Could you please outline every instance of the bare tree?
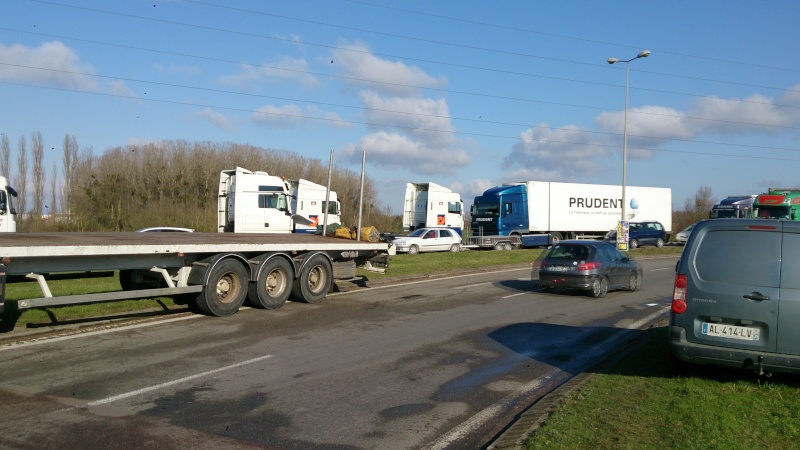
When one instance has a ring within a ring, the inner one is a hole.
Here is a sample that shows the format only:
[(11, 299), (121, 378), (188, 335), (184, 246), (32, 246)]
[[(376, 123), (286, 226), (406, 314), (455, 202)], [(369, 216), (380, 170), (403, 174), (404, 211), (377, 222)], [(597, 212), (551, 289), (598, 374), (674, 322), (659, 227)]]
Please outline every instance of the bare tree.
[(75, 174), (77, 170), (79, 156), (79, 152), (77, 140), (74, 135), (65, 135), (63, 145), (63, 152), (62, 169), (64, 177), (63, 182), (61, 200), (61, 211), (69, 215), (72, 206), (71, 204), (73, 196), (72, 191), (75, 187)]
[(0, 140), (0, 174), (10, 181), (9, 174), (10, 176), (10, 158), (11, 152), (10, 145), (10, 141), (7, 134), (2, 134), (2, 138)]
[[(49, 207), (49, 212), (53, 221), (55, 217), (58, 212), (57, 183), (57, 167), (54, 161), (52, 168), (52, 175), (50, 184), (51, 192)], [(44, 206), (47, 208), (47, 205)]]
[(41, 132), (38, 131), (31, 134), (31, 146), (33, 158), (33, 195), (32, 214), (41, 216), (43, 212), (45, 185), (45, 171), (43, 166), (44, 148)]
[(19, 137), (18, 146), (18, 175), (15, 182), (18, 196), (19, 213), (23, 215), (26, 213), (27, 173), (28, 171), (27, 148), (27, 143), (24, 135)]
[(681, 230), (691, 224), (708, 218), (710, 210), (717, 201), (712, 195), (712, 189), (707, 186), (701, 186), (693, 197), (685, 200), (684, 211), (676, 211), (673, 215), (673, 230)]

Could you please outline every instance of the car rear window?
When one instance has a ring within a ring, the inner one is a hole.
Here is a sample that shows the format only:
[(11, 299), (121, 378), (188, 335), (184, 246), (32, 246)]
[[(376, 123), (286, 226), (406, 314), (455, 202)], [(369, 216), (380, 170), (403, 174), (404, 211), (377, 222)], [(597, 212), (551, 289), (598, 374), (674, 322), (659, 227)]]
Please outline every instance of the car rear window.
[(730, 230), (713, 230), (705, 233), (698, 246), (694, 261), (699, 278), (705, 281), (719, 282), (731, 284), (772, 287), (779, 287), (780, 279), (781, 245), (781, 233), (775, 232), (739, 231)]

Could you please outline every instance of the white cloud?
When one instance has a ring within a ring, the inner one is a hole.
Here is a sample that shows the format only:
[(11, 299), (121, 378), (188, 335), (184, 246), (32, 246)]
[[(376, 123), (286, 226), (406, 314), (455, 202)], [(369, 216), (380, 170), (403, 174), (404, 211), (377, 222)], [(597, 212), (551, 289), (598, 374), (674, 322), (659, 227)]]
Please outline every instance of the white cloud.
[(478, 179), (474, 179), (464, 183), (456, 181), (449, 186), (452, 191), (460, 194), (461, 198), (464, 202), (467, 210), (472, 203), (472, 200), (477, 196), (482, 195), (487, 190), (499, 184), (488, 179)]
[(357, 144), (346, 146), (343, 151), (345, 157), (354, 162), (360, 161), (363, 150), (367, 151), (367, 161), (371, 164), (392, 168), (406, 168), (418, 174), (437, 174), (450, 173), (461, 167), (468, 165), (470, 161), (468, 154), (462, 149), (432, 148), (400, 134), (383, 131), (379, 131), (362, 137)]
[(111, 95), (122, 97), (133, 98), (137, 98), (139, 97), (136, 93), (126, 86), (124, 82), (120, 80), (114, 80), (109, 82), (107, 92)]
[(257, 124), (273, 128), (306, 128), (321, 124), (338, 128), (347, 128), (355, 126), (353, 123), (345, 120), (336, 113), (323, 111), (313, 106), (304, 108), (294, 104), (288, 104), (281, 106), (267, 105), (260, 108), (251, 115), (251, 120)]
[(406, 96), (417, 95), (421, 88), (440, 88), (447, 85), (447, 78), (443, 76), (436, 77), (429, 75), (419, 67), (411, 66), (399, 61), (391, 61), (375, 56), (365, 44), (358, 42), (353, 43), (342, 43), (339, 48), (332, 51), (331, 59), (334, 67), (342, 71), (343, 75), (349, 78), (348, 82), (357, 86), (365, 86), (374, 91), (395, 96)]
[(239, 85), (263, 83), (264, 82), (272, 84), (286, 82), (298, 85), (304, 88), (311, 88), (315, 87), (319, 84), (319, 80), (313, 75), (309, 73), (309, 64), (304, 58), (296, 58), (282, 57), (274, 62), (256, 66), (256, 65), (245, 64), (241, 65), (238, 73), (231, 75), (221, 77), (219, 81), (223, 84), (228, 85)]
[(210, 123), (217, 128), (224, 131), (238, 131), (242, 127), (241, 121), (228, 117), (221, 113), (215, 111), (210, 108), (206, 108), (195, 113), (194, 115)]
[(433, 147), (449, 146), (457, 141), (452, 133), (456, 130), (451, 124), (448, 106), (445, 100), (441, 99), (437, 100), (426, 98), (403, 98), (397, 97), (385, 98), (374, 92), (365, 91), (360, 95), (365, 108), (364, 114), (373, 127), (391, 124), (399, 128), (401, 132), (407, 133), (422, 141), (427, 145)]
[(515, 181), (530, 179), (548, 180), (557, 178), (564, 179), (573, 179), (589, 176), (606, 169), (604, 162), (614, 150), (609, 147), (607, 135), (593, 134), (572, 125), (557, 129), (551, 129), (546, 123), (524, 130), (520, 135), (520, 141), (513, 146), (511, 153), (504, 158), (502, 167), (510, 171), (504, 178), (515, 178)]
[(0, 44), (0, 58), (4, 63), (0, 68), (0, 79), (21, 82), (30, 82), (77, 89), (92, 90), (98, 89), (98, 82), (91, 76), (95, 73), (92, 66), (82, 62), (75, 52), (60, 42), (54, 41), (46, 43), (34, 48), (18, 44), (7, 46)]

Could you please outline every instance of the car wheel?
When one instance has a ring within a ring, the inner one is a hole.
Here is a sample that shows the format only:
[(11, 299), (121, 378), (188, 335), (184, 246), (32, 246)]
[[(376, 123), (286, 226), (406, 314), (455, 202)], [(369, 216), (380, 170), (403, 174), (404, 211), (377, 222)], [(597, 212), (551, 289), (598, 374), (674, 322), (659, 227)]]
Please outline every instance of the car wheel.
[(449, 250), (451, 252), (460, 252), (460, 245), (458, 244), (452, 244)]
[(639, 245), (638, 240), (634, 239), (633, 239), (629, 241), (629, 246), (631, 249), (635, 249), (638, 248)]
[(418, 254), (419, 252), (419, 247), (416, 245), (411, 245), (408, 250), (408, 254)]
[(640, 276), (637, 272), (633, 272), (630, 276), (629, 283), (629, 290), (632, 291), (637, 291), (641, 289), (642, 285), (642, 281)]
[(659, 238), (658, 238), (656, 242), (656, 247), (663, 247), (664, 243), (663, 239)]
[(596, 279), (593, 284), (591, 290), (589, 291), (589, 295), (594, 298), (600, 298), (606, 295), (608, 291), (608, 281), (605, 277), (601, 277), (603, 278)]

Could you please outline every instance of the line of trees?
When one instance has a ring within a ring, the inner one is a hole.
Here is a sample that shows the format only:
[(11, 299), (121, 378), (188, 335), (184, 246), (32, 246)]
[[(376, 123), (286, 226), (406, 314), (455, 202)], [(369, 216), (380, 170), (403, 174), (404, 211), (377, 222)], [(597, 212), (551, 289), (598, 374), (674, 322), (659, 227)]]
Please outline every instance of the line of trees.
[[(50, 203), (45, 202), (44, 146), (39, 132), (31, 134), (32, 176), (32, 205), (27, 205), (28, 191), (28, 155), (26, 139), (23, 135), (18, 142), (18, 174), (13, 179), (9, 177), (11, 154), (9, 138), (5, 133), (0, 141), (0, 170), (20, 194), (17, 201), (18, 219), (18, 231), (130, 231), (149, 226), (179, 226), (207, 232), (217, 231), (217, 197), (220, 171), (240, 166), (250, 170), (259, 170), (292, 179), (303, 178), (323, 185), (327, 185), (328, 171), (327, 162), (305, 157), (292, 152), (262, 148), (246, 144), (174, 141), (115, 147), (95, 156), (92, 148), (79, 149), (77, 139), (69, 134), (64, 137), (62, 155), (62, 176), (59, 183), (55, 163), (50, 184)], [(343, 209), (342, 220), (346, 226), (357, 226), (361, 174), (335, 166), (331, 172), (331, 189), (337, 192)], [(381, 211), (377, 202), (376, 186), (371, 178), (366, 177), (364, 183), (362, 226), (374, 226), (383, 231), (400, 231), (402, 218)]]

